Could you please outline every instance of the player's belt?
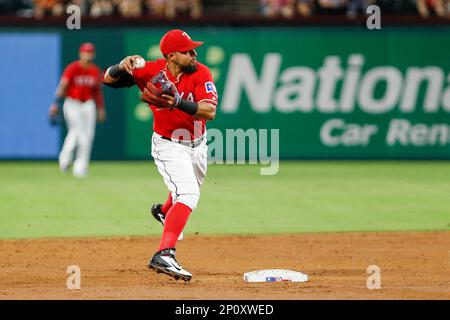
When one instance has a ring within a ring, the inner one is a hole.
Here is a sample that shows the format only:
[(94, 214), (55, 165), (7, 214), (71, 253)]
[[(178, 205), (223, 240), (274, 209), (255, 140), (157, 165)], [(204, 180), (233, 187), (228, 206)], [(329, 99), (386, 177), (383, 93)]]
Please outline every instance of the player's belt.
[(205, 136), (201, 136), (201, 137), (192, 141), (176, 140), (163, 136), (161, 136), (161, 138), (167, 140), (184, 145), (188, 147), (194, 148), (200, 145), (204, 139)]

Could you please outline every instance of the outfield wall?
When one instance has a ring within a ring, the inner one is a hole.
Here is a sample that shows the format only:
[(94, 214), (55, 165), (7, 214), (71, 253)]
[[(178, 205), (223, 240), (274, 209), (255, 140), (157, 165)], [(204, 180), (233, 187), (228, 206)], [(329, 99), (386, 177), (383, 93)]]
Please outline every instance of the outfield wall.
[[(198, 51), (199, 59), (211, 68), (219, 94), (220, 102), (216, 119), (207, 126), (216, 129), (227, 137), (226, 130), (240, 128), (247, 131), (250, 138), (253, 129), (279, 129), (280, 157), (285, 159), (334, 158), (358, 159), (363, 158), (416, 158), (446, 159), (450, 158), (450, 27), (436, 27), (386, 28), (376, 31), (370, 31), (361, 27), (298, 27), (268, 28), (263, 27), (243, 28), (212, 27), (208, 28), (185, 28), (191, 37), (206, 42)], [(76, 59), (79, 44), (89, 40), (97, 45), (97, 62), (102, 68), (117, 62), (125, 55), (139, 54), (151, 60), (160, 57), (158, 41), (167, 28), (117, 29), (95, 29), (76, 31), (58, 30), (47, 32), (24, 30), (0, 33), (0, 40), (7, 50), (1, 54), (12, 60), (17, 51), (34, 64), (45, 66), (45, 70), (4, 62), (2, 68), (6, 74), (28, 74), (29, 78), (26, 85), (19, 82), (2, 84), (2, 94), (0, 98), (0, 158), (56, 158), (55, 137), (61, 138), (64, 133), (49, 127), (43, 115), (52, 100), (57, 76), (66, 64)], [(140, 102), (138, 89), (119, 90), (105, 88), (108, 122), (98, 127), (93, 154), (93, 159), (144, 159), (149, 157), (152, 116), (147, 107)], [(32, 35), (29, 39), (39, 50), (28, 50), (16, 45), (17, 39)], [(44, 37), (51, 37), (55, 47), (51, 47), (44, 41)], [(17, 98), (22, 96), (33, 97), (30, 101)], [(40, 136), (34, 135), (34, 128), (39, 128)], [(50, 55), (44, 48), (53, 48)], [(29, 146), (26, 137), (30, 137)]]

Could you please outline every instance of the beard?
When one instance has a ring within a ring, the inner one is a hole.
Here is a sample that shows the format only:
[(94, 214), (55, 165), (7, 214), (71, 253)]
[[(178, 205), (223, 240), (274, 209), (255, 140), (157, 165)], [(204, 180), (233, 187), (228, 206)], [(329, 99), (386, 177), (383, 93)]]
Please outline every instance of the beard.
[(93, 63), (94, 59), (95, 58), (83, 58), (85, 59), (80, 59), (80, 61), (82, 61), (87, 64), (89, 64)]
[(181, 70), (184, 73), (192, 73), (196, 71), (197, 69), (197, 63), (196, 63), (192, 65), (183, 66)]

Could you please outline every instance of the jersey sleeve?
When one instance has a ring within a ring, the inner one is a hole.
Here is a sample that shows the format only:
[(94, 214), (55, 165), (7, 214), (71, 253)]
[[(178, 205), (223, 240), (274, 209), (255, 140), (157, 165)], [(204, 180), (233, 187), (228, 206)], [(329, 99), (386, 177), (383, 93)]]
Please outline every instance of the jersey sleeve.
[(218, 104), (218, 96), (214, 81), (211, 74), (209, 70), (205, 67), (200, 73), (195, 86), (194, 93), (196, 102), (206, 101), (207, 102), (216, 105)]
[(101, 74), (101, 80), (104, 85), (114, 88), (121, 88), (125, 87), (129, 88), (135, 85), (135, 83), (133, 78), (134, 77), (127, 73), (121, 76), (118, 81), (117, 81), (113, 83), (108, 83), (104, 81), (105, 74), (108, 69), (104, 69)]
[(64, 69), (63, 73), (61, 77), (61, 79), (65, 79), (70, 82), (74, 76), (75, 66), (74, 64), (70, 64)]

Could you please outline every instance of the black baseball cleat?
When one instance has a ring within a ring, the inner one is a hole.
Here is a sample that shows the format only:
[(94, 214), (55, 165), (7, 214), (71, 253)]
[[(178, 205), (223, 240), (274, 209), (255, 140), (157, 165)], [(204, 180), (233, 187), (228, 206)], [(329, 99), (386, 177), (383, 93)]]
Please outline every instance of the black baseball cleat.
[(165, 216), (163, 212), (162, 211), (162, 204), (154, 204), (151, 208), (151, 213), (155, 219), (161, 223), (164, 227), (165, 220)]
[[(165, 216), (163, 212), (162, 211), (162, 204), (154, 204), (151, 208), (151, 213), (155, 219), (161, 223), (164, 227), (165, 221)], [(178, 238), (179, 242), (181, 239), (182, 241), (184, 237), (183, 232), (181, 232)]]
[(175, 258), (175, 254), (176, 248), (169, 248), (160, 251), (156, 253), (151, 259), (147, 267), (154, 270), (158, 273), (164, 273), (172, 277), (176, 280), (181, 279), (188, 283), (192, 278), (192, 274), (187, 271), (181, 267), (178, 263)]

